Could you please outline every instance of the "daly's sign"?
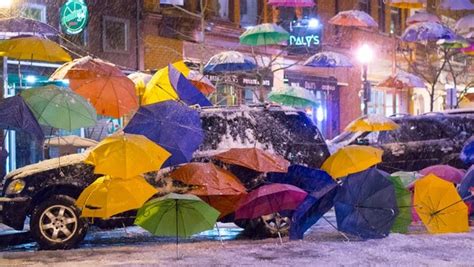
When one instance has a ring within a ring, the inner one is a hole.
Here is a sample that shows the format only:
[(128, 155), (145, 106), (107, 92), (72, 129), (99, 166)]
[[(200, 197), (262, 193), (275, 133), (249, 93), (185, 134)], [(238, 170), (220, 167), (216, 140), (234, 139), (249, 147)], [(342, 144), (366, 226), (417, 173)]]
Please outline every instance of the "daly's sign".
[(296, 54), (302, 54), (313, 53), (317, 52), (322, 42), (322, 25), (319, 24), (319, 20), (317, 24), (308, 22), (311, 20), (305, 19), (297, 21), (292, 21), (289, 26), (288, 30), (290, 34), (288, 41), (288, 45), (289, 53)]

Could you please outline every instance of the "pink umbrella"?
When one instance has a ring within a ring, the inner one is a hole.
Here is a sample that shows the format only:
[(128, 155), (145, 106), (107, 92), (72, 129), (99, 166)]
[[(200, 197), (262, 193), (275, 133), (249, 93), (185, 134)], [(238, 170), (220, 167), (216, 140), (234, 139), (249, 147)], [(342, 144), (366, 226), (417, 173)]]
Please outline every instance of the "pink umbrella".
[(464, 17), (463, 17), (456, 22), (455, 29), (457, 33), (468, 33), (474, 30), (474, 14), (471, 14)]
[(454, 11), (465, 10), (474, 10), (474, 4), (472, 4), (470, 0), (443, 0), (440, 5), (441, 9), (445, 9)]
[(368, 27), (377, 28), (378, 26), (377, 22), (368, 14), (365, 12), (357, 10), (346, 10), (348, 11), (344, 11), (340, 12), (329, 20), (329, 23), (334, 25), (343, 26), (364, 27)]
[(447, 181), (457, 184), (461, 183), (462, 180), (465, 174), (465, 170), (458, 169), (448, 165), (435, 165), (428, 167), (421, 170), (420, 173), (423, 175), (433, 174)]
[(474, 56), (474, 43), (469, 46), (469, 47), (461, 49), (462, 52), (467, 55)]
[(285, 210), (294, 210), (301, 204), (307, 195), (305, 191), (297, 187), (291, 185), (275, 183), (259, 187), (252, 191), (243, 198), (236, 209), (235, 216), (236, 219), (251, 219)]
[(429, 13), (425, 11), (417, 11), (416, 13), (406, 19), (406, 24), (409, 25), (421, 22), (436, 22), (441, 23), (441, 21), (439, 17), (437, 15)]
[(280, 7), (312, 7), (315, 5), (314, 0), (269, 0), (268, 3), (270, 5)]

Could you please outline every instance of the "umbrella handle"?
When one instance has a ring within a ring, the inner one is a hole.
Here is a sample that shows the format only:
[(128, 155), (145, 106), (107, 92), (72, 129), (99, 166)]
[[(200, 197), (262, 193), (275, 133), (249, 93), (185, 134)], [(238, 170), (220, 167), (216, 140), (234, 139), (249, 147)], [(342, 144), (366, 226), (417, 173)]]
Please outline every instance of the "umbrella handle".
[(346, 242), (350, 242), (351, 241), (347, 235), (337, 229), (337, 227), (332, 224), (334, 223), (332, 223), (324, 216), (321, 217), (329, 224), (341, 235), (346, 239)]

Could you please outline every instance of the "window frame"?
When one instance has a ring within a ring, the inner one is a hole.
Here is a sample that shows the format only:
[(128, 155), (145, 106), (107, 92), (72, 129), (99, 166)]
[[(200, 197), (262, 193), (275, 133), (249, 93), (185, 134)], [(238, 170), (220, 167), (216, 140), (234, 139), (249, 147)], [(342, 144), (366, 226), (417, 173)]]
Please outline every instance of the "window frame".
[[(130, 44), (129, 43), (130, 25), (130, 21), (129, 19), (110, 16), (103, 16), (102, 21), (102, 48), (103, 52), (124, 53), (129, 53)], [(111, 49), (107, 48), (107, 46), (106, 25), (107, 21), (124, 23), (125, 29), (125, 49), (123, 50), (115, 49)]]
[(42, 23), (47, 23), (47, 7), (45, 4), (35, 3), (30, 3), (26, 2), (28, 3), (24, 3), (23, 10), (21, 11), (25, 11), (26, 8), (32, 9), (36, 9), (40, 10), (41, 17), (39, 21), (44, 22)]

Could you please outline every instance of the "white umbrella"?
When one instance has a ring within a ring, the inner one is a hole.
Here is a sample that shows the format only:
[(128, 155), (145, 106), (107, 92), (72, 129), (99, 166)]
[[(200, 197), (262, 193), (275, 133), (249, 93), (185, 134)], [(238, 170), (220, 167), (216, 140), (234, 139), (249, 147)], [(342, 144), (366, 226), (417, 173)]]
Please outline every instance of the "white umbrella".
[(455, 28), (456, 32), (461, 33), (468, 33), (474, 31), (474, 14), (471, 14), (464, 17), (463, 17), (456, 22)]
[(454, 11), (465, 10), (474, 10), (474, 4), (469, 1), (471, 0), (443, 0), (440, 5), (441, 9), (445, 9)]
[(425, 11), (417, 11), (416, 13), (406, 19), (406, 24), (409, 25), (421, 22), (441, 22), (439, 17), (433, 14), (429, 13)]

